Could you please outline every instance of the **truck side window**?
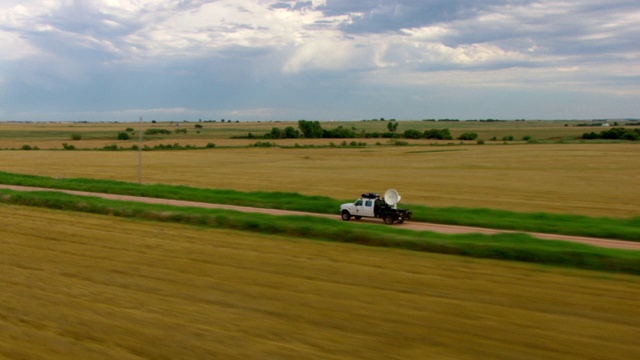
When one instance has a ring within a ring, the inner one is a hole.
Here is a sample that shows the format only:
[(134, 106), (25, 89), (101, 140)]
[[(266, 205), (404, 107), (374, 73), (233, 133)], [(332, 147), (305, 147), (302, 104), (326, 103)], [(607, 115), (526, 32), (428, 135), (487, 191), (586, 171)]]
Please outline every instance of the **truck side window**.
[(362, 206), (362, 200), (357, 200), (355, 204), (357, 206)]
[(371, 207), (372, 206), (372, 202), (371, 200), (367, 200), (365, 203), (366, 208), (367, 207)]

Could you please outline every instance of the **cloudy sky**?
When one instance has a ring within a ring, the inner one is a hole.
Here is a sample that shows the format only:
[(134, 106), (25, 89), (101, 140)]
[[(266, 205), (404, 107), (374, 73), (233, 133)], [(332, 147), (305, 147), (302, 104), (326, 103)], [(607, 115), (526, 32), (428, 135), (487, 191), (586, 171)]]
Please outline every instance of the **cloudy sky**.
[(0, 0), (0, 120), (137, 121), (138, 117), (161, 120), (231, 119), (236, 120), (356, 120), (378, 118), (414, 119), (437, 118), (480, 119), (578, 119), (640, 117), (640, 2), (636, 0), (422, 0), (252, 0)]

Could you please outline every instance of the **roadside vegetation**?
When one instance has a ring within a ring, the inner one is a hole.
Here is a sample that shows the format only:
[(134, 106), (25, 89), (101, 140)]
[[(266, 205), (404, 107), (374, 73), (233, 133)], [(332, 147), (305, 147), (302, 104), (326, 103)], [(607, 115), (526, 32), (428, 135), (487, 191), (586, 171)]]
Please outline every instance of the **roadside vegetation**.
[(171, 222), (201, 226), (292, 236), (329, 241), (352, 243), (369, 246), (396, 248), (415, 251), (439, 253), (473, 257), (527, 262), (566, 267), (634, 274), (640, 274), (640, 252), (599, 248), (585, 245), (554, 241), (537, 240), (527, 235), (514, 233), (493, 235), (470, 234), (450, 235), (428, 232), (418, 232), (380, 225), (375, 227), (307, 216), (276, 216), (253, 213), (249, 215), (237, 211), (204, 209), (108, 200), (92, 197), (80, 196), (54, 192), (19, 192), (1, 189), (0, 198), (3, 203), (91, 213), (156, 221)]
[[(339, 204), (350, 201), (320, 196), (307, 196), (291, 192), (246, 192), (231, 190), (209, 189), (159, 184), (144, 185), (110, 180), (86, 179), (77, 178), (57, 179), (48, 177), (0, 172), (0, 183), (6, 184), (128, 195), (225, 204), (310, 212), (338, 215)], [(640, 216), (628, 219), (545, 213), (524, 213), (482, 208), (463, 208), (453, 207), (439, 208), (406, 204), (415, 213), (413, 220), (434, 223), (471, 226), (520, 231), (547, 233), (640, 241)]]

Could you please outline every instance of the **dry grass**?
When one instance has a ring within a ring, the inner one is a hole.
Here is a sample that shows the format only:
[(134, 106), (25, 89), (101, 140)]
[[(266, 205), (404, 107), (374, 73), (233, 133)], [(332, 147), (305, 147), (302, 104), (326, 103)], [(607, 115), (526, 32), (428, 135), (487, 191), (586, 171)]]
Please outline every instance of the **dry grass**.
[[(640, 158), (634, 155), (638, 150), (638, 144), (531, 144), (519, 145), (387, 147), (299, 149), (263, 148), (221, 148), (191, 151), (156, 151), (143, 153), (143, 182), (177, 184), (204, 187), (243, 190), (288, 191), (346, 199), (354, 198), (364, 191), (382, 192), (392, 186), (403, 195), (403, 202), (436, 206), (484, 207), (525, 212), (550, 212), (580, 214), (594, 216), (628, 217), (640, 215), (640, 188), (636, 185), (640, 175)], [(138, 152), (74, 151), (40, 151), (0, 151), (0, 171), (60, 177), (82, 177), (137, 181)]]
[(640, 322), (637, 309), (640, 288), (637, 277), (556, 269), (513, 263), (481, 260), (251, 234), (229, 231), (209, 230), (169, 224), (135, 222), (114, 218), (0, 205), (0, 275), (0, 357), (37, 359), (140, 358), (171, 359), (235, 358), (328, 359), (489, 358), (493, 359), (638, 358)]

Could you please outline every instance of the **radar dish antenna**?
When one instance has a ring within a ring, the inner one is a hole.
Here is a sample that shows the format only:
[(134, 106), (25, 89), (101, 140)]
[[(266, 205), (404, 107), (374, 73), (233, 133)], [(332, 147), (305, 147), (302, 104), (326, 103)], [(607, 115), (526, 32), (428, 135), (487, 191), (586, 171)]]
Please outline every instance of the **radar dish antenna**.
[(389, 189), (385, 192), (384, 197), (384, 199), (387, 204), (393, 207), (395, 207), (396, 204), (400, 202), (401, 198), (401, 197), (395, 189)]

